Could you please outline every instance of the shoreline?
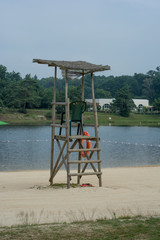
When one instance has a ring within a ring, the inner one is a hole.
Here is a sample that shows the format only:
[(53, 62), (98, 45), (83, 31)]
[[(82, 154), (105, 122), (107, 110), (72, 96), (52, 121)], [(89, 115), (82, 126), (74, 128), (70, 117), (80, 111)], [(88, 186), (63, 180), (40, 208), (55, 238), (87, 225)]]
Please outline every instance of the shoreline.
[[(107, 167), (101, 168), (102, 172), (104, 168), (104, 170), (110, 169), (114, 169), (129, 168), (145, 168), (156, 167), (160, 167), (160, 164), (156, 164), (158, 165), (150, 165), (134, 166), (127, 166), (111, 167)], [(46, 171), (50, 171), (50, 169), (25, 169), (23, 170), (10, 170), (6, 171), (8, 170), (2, 171), (1, 169), (0, 173), (14, 173), (18, 172), (16, 173), (21, 172), (36, 172), (34, 171), (38, 172), (36, 171), (41, 172)], [(66, 171), (64, 170), (58, 170), (61, 171)]]
[[(105, 169), (112, 169), (116, 168), (114, 169), (121, 168), (141, 168), (146, 167), (144, 168), (149, 167), (160, 167), (160, 164), (155, 165), (153, 164), (154, 165), (149, 165), (135, 166), (129, 166), (115, 167), (105, 167), (101, 168), (102, 170)], [(50, 169), (26, 169), (22, 170), (13, 170), (15, 171), (10, 170), (6, 171), (7, 170), (3, 171), (0, 171), (0, 173), (4, 172), (8, 173), (8, 172), (12, 173), (13, 172), (28, 172), (39, 171), (43, 172), (44, 171), (50, 171)], [(59, 170), (62, 171), (64, 170)]]
[[(20, 224), (52, 223), (55, 222), (68, 222), (88, 220), (95, 220), (99, 218), (105, 218), (109, 219), (114, 217), (127, 216), (135, 216), (139, 215), (146, 216), (160, 216), (160, 209), (159, 205), (160, 199), (160, 193), (159, 188), (160, 184), (160, 166), (156, 166), (134, 167), (102, 168), (102, 187), (98, 187), (98, 178), (95, 176), (84, 176), (81, 180), (81, 184), (86, 183), (91, 183), (94, 187), (84, 187), (76, 186), (75, 188), (71, 187), (70, 189), (64, 188), (54, 188), (49, 186), (49, 180), (50, 170), (33, 170), (10, 172), (1, 172), (0, 175), (0, 226), (10, 226)], [(59, 171), (54, 180), (54, 183), (62, 184), (66, 183), (66, 171), (64, 170)], [(71, 183), (76, 183), (77, 179), (73, 177)]]
[[(121, 117), (120, 115), (102, 112), (97, 112), (98, 118), (98, 122), (99, 126), (111, 126), (109, 125), (116, 126), (136, 126), (155, 127), (160, 127), (160, 114), (141, 114), (131, 113), (129, 117)], [(29, 109), (27, 110), (27, 114), (17, 112), (19, 111), (15, 109), (9, 109), (2, 112), (0, 114), (1, 120), (7, 123), (11, 126), (21, 126), (19, 125), (26, 126), (31, 126), (29, 125), (38, 126), (50, 126), (51, 122), (51, 117), (48, 118), (48, 113), (51, 113), (51, 110), (47, 109)], [(94, 124), (92, 115), (93, 117), (93, 112), (85, 112), (84, 115), (84, 125), (89, 126)], [(112, 120), (108, 120), (110, 116)]]

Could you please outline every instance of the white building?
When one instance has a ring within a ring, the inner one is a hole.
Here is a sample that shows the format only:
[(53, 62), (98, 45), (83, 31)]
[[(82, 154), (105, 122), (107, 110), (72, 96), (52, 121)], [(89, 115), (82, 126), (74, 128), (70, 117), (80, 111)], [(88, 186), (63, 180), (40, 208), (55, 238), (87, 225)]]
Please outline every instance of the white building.
[[(116, 100), (113, 98), (109, 98), (111, 99), (96, 99), (96, 104), (102, 107), (101, 108), (101, 109), (106, 110), (108, 110), (110, 108), (110, 104), (114, 101), (112, 100)], [(145, 99), (133, 99), (134, 104), (135, 104), (138, 109), (143, 109), (143, 107), (147, 107), (145, 108), (149, 107), (149, 100)], [(85, 101), (86, 101), (88, 105), (92, 105), (92, 99), (85, 99)]]
[(138, 109), (139, 108), (142, 106), (143, 107), (149, 107), (149, 100), (145, 99), (133, 99), (134, 103)]

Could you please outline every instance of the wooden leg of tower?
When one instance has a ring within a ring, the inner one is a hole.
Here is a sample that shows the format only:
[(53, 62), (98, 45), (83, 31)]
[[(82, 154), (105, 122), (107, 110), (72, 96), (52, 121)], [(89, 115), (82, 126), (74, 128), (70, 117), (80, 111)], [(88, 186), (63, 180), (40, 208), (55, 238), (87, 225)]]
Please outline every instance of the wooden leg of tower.
[[(51, 129), (51, 156), (50, 171), (50, 185), (53, 185), (53, 178), (52, 176), (51, 178), (53, 169), (54, 163), (54, 143), (55, 131), (55, 127), (52, 126)], [(55, 69), (54, 84), (54, 94), (53, 99), (54, 103), (56, 102), (56, 84), (57, 72), (57, 68), (55, 65)], [(52, 106), (52, 122), (54, 125), (56, 116), (55, 108), (55, 104), (54, 104)]]
[(53, 179), (52, 176), (51, 178), (53, 169), (54, 155), (54, 131), (55, 131), (53, 127), (52, 126), (51, 135), (51, 156), (50, 171), (50, 185), (53, 185)]
[[(69, 151), (70, 147), (69, 140), (69, 129), (70, 131), (69, 126), (69, 98), (67, 99), (66, 114), (66, 119), (67, 125), (66, 132), (67, 148), (67, 188), (70, 188), (70, 174), (69, 176), (70, 172), (70, 166), (69, 162), (70, 158)], [(66, 72), (66, 80), (67, 78), (67, 70)]]
[[(99, 186), (102, 187), (102, 174), (100, 174), (99, 176), (98, 174), (99, 182)], [(98, 163), (98, 172), (101, 172), (101, 163)], [(99, 155), (98, 152), (97, 155)], [(98, 158), (99, 160), (99, 157)]]
[[(78, 155), (79, 155), (78, 160), (79, 160), (78, 167), (78, 173), (82, 172), (81, 171), (81, 162), (80, 164), (81, 158), (81, 152), (79, 152)], [(77, 184), (80, 184), (80, 180), (81, 176), (77, 176)], [(79, 143), (77, 144), (79, 144), (79, 148), (81, 148), (80, 141), (79, 139)]]
[[(96, 138), (97, 148), (99, 148), (99, 144), (98, 129), (98, 123), (97, 110), (95, 97), (94, 90), (94, 84), (93, 77), (93, 73), (91, 73), (91, 77), (92, 91), (93, 107), (94, 112), (95, 128), (95, 134)], [(97, 175), (97, 176), (99, 179), (99, 185), (101, 188), (102, 184), (102, 181), (101, 174)], [(100, 153), (101, 152), (97, 151), (97, 160), (100, 160)], [(98, 172), (101, 172), (101, 167), (99, 162), (98, 165)]]

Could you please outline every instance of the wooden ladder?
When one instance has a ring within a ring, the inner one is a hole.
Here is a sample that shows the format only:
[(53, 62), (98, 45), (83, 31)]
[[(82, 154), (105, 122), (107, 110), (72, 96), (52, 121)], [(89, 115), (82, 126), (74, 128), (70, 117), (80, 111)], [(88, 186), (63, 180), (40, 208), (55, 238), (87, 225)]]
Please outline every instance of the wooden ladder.
[[(69, 98), (67, 102), (53, 102), (53, 109), (54, 109), (56, 105), (65, 105), (66, 107), (66, 123), (61, 125), (62, 124), (56, 124), (55, 122), (54, 111), (56, 110), (53, 110), (53, 116), (54, 118), (51, 125), (52, 129), (51, 150), (51, 167), (50, 178), (49, 180), (52, 185), (53, 183), (53, 179), (59, 170), (62, 166), (64, 163), (67, 173), (67, 188), (70, 188), (70, 181), (72, 176), (77, 176), (77, 183), (79, 184), (82, 177), (82, 176), (87, 175), (97, 175), (97, 176), (99, 180), (99, 186), (102, 186), (101, 173), (102, 175), (101, 168), (100, 152), (99, 143), (99, 137), (85, 136), (81, 135), (77, 135), (69, 136)], [(82, 144), (82, 140), (88, 141), (95, 142), (94, 146), (90, 149), (84, 148)], [(56, 140), (60, 152), (54, 164), (54, 144)], [(61, 128), (61, 127), (66, 129), (66, 134), (64, 135), (55, 135), (55, 129), (56, 127)], [(77, 152), (78, 154), (78, 160), (70, 160), (70, 154)], [(73, 172), (71, 172), (71, 165), (74, 164), (78, 164), (78, 169), (77, 173)], [(96, 160), (92, 160), (93, 152), (97, 152), (97, 158)], [(93, 170), (93, 172), (89, 171), (85, 172), (87, 168), (89, 164)], [(81, 154), (83, 151), (86, 158), (86, 160), (82, 160)], [(95, 164), (97, 164), (97, 167), (95, 167)], [(79, 146), (76, 148), (77, 144)], [(66, 151), (65, 153), (65, 149), (66, 147)], [(83, 169), (82, 167), (83, 164)]]

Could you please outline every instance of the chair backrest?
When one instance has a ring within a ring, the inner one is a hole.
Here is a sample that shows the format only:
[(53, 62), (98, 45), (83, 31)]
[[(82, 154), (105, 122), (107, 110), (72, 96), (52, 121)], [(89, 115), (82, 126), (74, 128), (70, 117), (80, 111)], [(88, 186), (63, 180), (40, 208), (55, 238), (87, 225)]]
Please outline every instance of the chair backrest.
[(87, 105), (85, 101), (74, 101), (76, 102), (72, 102), (70, 105), (71, 119), (71, 121), (81, 121), (82, 117), (82, 113), (86, 110)]

